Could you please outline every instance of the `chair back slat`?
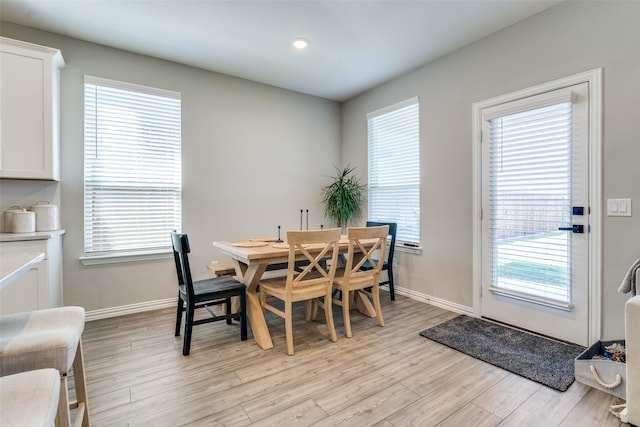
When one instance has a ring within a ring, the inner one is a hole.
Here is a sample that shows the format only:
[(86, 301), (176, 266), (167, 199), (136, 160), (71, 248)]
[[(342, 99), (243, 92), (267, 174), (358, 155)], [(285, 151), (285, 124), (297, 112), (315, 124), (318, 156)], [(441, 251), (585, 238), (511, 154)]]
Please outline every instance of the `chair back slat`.
[(187, 290), (187, 298), (193, 298), (194, 294), (192, 279), (188, 257), (188, 253), (190, 253), (190, 247), (187, 234), (182, 233), (178, 233), (174, 231), (171, 235), (172, 239), (172, 245), (178, 280), (178, 285), (184, 285)]
[(391, 240), (389, 244), (389, 252), (387, 258), (388, 262), (392, 262), (394, 254), (396, 241), (397, 227), (397, 223), (393, 222), (366, 221), (366, 227), (374, 227), (388, 225), (389, 227), (389, 236), (391, 236)]
[[(331, 284), (334, 277), (338, 259), (340, 232), (339, 228), (334, 229), (306, 231), (287, 231), (287, 240), (289, 247), (287, 285), (287, 292), (292, 292), (294, 287), (299, 287), (325, 283)], [(296, 261), (302, 261), (308, 263), (300, 273), (296, 274)]]
[[(379, 274), (382, 268), (384, 261), (384, 255), (374, 259), (374, 253), (379, 250), (381, 254), (386, 254), (387, 238), (389, 234), (389, 225), (384, 226), (366, 227), (350, 227), (347, 229), (349, 242), (349, 248), (345, 270), (345, 277), (348, 281), (351, 275), (358, 273), (363, 264), (368, 261), (373, 268), (371, 272), (375, 274)], [(368, 241), (369, 248), (368, 249), (362, 241)], [(370, 242), (375, 239), (375, 242)]]

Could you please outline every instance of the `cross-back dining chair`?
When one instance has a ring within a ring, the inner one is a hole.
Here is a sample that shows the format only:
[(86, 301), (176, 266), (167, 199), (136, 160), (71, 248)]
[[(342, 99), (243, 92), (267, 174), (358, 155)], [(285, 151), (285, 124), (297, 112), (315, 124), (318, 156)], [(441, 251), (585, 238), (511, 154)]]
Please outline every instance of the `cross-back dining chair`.
[[(389, 246), (388, 256), (384, 260), (382, 267), (382, 271), (387, 271), (387, 280), (380, 282), (380, 285), (389, 285), (390, 299), (395, 301), (394, 275), (393, 272), (393, 260), (396, 241), (397, 223), (391, 222), (385, 222), (367, 221), (366, 226), (369, 227), (388, 226), (391, 239)], [(372, 264), (367, 261), (361, 266), (362, 270), (368, 270), (372, 269)], [(384, 258), (384, 252), (381, 252), (381, 257)]]
[[(180, 336), (180, 331), (183, 311), (186, 311), (183, 344), (183, 356), (189, 355), (193, 326), (213, 322), (225, 320), (228, 325), (232, 324), (232, 319), (240, 320), (241, 340), (247, 340), (246, 293), (246, 287), (234, 278), (228, 275), (195, 281), (192, 280), (188, 256), (191, 251), (187, 234), (174, 232), (171, 235), (179, 289), (175, 332), (175, 336)], [(205, 308), (212, 316), (196, 320), (194, 320), (195, 309)], [(240, 297), (240, 313), (232, 313), (231, 302), (232, 297)], [(214, 305), (225, 305), (225, 312), (219, 316), (209, 307)]]
[[(379, 326), (384, 326), (379, 293), (379, 280), (383, 262), (382, 258), (377, 259), (373, 257), (377, 250), (382, 253), (386, 250), (389, 225), (371, 227), (351, 227), (347, 229), (349, 246), (345, 267), (337, 270), (334, 279), (334, 289), (338, 291), (339, 299), (334, 299), (333, 303), (342, 307), (345, 336), (352, 337), (350, 311), (355, 301), (356, 293), (372, 301), (375, 311)], [(368, 263), (371, 267), (370, 269), (362, 270), (363, 263)], [(313, 307), (312, 318), (316, 315), (316, 307)], [(319, 303), (315, 304), (324, 308), (323, 304)]]
[[(333, 281), (336, 269), (339, 249), (340, 228), (326, 230), (300, 231), (287, 231), (287, 242), (289, 247), (287, 276), (259, 281), (262, 312), (269, 311), (284, 319), (287, 350), (288, 355), (294, 355), (292, 310), (294, 302), (306, 301), (306, 320), (310, 320), (311, 306), (311, 301), (315, 299), (323, 299), (326, 306), (325, 315), (330, 341), (337, 341), (331, 308), (331, 296)], [(271, 304), (274, 298), (284, 302), (283, 310)], [(306, 264), (300, 273), (296, 271), (296, 261), (302, 261)], [(331, 262), (324, 262), (328, 257)]]

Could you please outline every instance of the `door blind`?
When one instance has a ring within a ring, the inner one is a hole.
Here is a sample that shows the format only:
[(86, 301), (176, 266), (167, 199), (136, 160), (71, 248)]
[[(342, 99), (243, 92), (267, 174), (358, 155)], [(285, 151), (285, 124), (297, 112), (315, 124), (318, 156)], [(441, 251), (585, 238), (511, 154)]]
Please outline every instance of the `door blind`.
[(368, 115), (368, 216), (371, 221), (397, 222), (397, 237), (398, 241), (420, 243), (420, 167), (419, 144), (419, 105), (417, 97)]
[(85, 77), (85, 122), (84, 183), (85, 253), (97, 253), (148, 250), (170, 248), (170, 231), (180, 229), (181, 221), (181, 102), (179, 93), (165, 91), (90, 77)]
[(516, 296), (520, 295), (543, 302), (570, 304), (569, 233), (557, 230), (570, 222), (571, 196), (571, 156), (572, 102), (561, 103), (496, 117), (489, 119), (489, 206), (490, 236), (493, 288)]

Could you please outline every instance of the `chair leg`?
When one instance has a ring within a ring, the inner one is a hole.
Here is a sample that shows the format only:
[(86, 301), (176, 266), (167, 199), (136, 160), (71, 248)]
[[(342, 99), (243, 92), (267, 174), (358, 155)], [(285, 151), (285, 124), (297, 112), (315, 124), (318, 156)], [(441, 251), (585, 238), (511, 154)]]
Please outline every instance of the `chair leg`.
[(185, 331), (183, 345), (183, 355), (185, 356), (189, 355), (190, 349), (190, 345), (192, 332), (194, 313), (194, 308), (188, 304), (187, 305), (185, 323)]
[(342, 301), (343, 321), (345, 329), (345, 336), (351, 339), (352, 335), (350, 319), (350, 305), (351, 293), (347, 290), (341, 290)]
[(313, 300), (306, 300), (305, 303), (305, 321), (315, 320), (315, 318), (311, 316), (313, 315), (314, 305)]
[[(226, 298), (226, 309), (225, 314), (231, 316), (231, 315), (233, 312), (231, 306), (231, 298)], [(227, 325), (231, 325), (232, 323), (232, 319), (231, 317), (227, 317), (226, 321)]]
[(60, 380), (60, 393), (57, 413), (56, 414), (56, 426), (63, 426), (65, 427), (70, 426), (70, 416), (68, 394), (67, 379), (67, 375), (61, 375)]
[(175, 336), (179, 336), (180, 335), (180, 331), (182, 319), (182, 313), (184, 310), (183, 302), (179, 295), (178, 294), (177, 310), (176, 317), (176, 321)]
[(333, 343), (337, 341), (337, 337), (333, 318), (332, 307), (332, 293), (331, 289), (329, 289), (324, 299), (324, 310), (330, 339)]
[[(76, 400), (77, 412), (75, 426), (90, 427), (89, 409), (86, 385), (83, 354), (82, 343), (80, 339), (77, 347), (75, 357), (73, 363), (73, 371), (76, 394)], [(78, 420), (82, 420), (79, 425)]]
[(241, 340), (246, 342), (248, 333), (247, 332), (247, 327), (246, 298), (246, 294), (242, 293), (240, 297), (240, 311), (241, 333)]
[(372, 287), (372, 289), (371, 296), (372, 294), (373, 303), (377, 317), (379, 326), (383, 327), (384, 325), (384, 321), (382, 315), (380, 298), (379, 285), (376, 285)]
[[(312, 306), (309, 320), (315, 321), (317, 317), (318, 307), (321, 306), (319, 299), (313, 299), (312, 302)], [(324, 306), (322, 306), (323, 308), (324, 310)]]
[(285, 330), (287, 350), (287, 355), (293, 355), (294, 353), (293, 339), (292, 316), (292, 301), (285, 301)]
[(387, 271), (388, 275), (388, 282), (390, 295), (390, 299), (395, 302), (395, 292), (394, 285), (393, 270), (391, 265), (390, 263)]

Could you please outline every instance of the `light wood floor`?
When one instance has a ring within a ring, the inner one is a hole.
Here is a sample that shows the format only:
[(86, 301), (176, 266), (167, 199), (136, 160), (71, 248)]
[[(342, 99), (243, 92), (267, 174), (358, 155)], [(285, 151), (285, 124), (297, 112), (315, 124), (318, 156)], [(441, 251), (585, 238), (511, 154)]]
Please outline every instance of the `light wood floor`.
[(392, 303), (385, 291), (382, 296), (385, 327), (378, 327), (376, 321), (356, 313), (352, 316), (353, 338), (345, 339), (340, 307), (334, 311), (338, 336), (338, 343), (329, 342), (324, 321), (304, 322), (302, 306), (297, 313), (294, 328), (295, 356), (286, 356), (283, 320), (267, 313), (267, 319), (274, 343), (274, 349), (263, 351), (252, 340), (241, 342), (238, 323), (230, 326), (222, 322), (195, 327), (190, 356), (184, 358), (181, 353), (182, 337), (173, 337), (175, 311), (168, 309), (88, 322), (83, 337), (90, 410), (93, 426), (310, 426), (409, 426), (621, 426), (619, 420), (607, 412), (609, 405), (617, 403), (617, 398), (575, 382), (567, 392), (561, 393), (467, 356), (419, 336), (420, 331), (454, 317), (454, 313), (400, 296)]

